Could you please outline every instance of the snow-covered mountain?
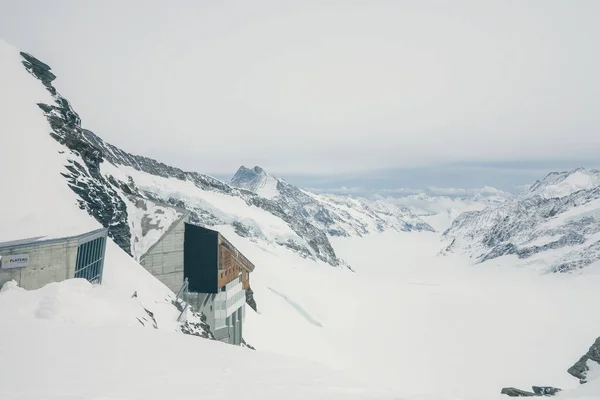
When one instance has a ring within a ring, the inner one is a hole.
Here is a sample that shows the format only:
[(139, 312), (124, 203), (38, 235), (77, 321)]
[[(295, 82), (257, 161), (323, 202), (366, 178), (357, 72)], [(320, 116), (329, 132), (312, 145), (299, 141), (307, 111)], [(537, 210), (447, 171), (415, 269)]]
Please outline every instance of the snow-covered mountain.
[(281, 180), (269, 174), (260, 167), (256, 166), (251, 169), (241, 166), (230, 181), (232, 186), (249, 190), (264, 198), (271, 199), (280, 195), (283, 188), (284, 182)]
[[(104, 141), (92, 132), (83, 128), (79, 117), (68, 101), (52, 85), (53, 76), (48, 66), (28, 54), (22, 53), (23, 63), (29, 72), (39, 79), (50, 94), (50, 98), (37, 104), (43, 111), (52, 129), (51, 136), (63, 147), (63, 151), (76, 155), (66, 160), (66, 171), (62, 173), (72, 190), (78, 195), (80, 208), (84, 209), (102, 225), (109, 228), (109, 234), (121, 248), (137, 257), (152, 244), (152, 238), (158, 238), (161, 232), (181, 213), (176, 210), (189, 210), (197, 223), (207, 226), (234, 225), (236, 233), (242, 236), (279, 244), (310, 258), (320, 260), (335, 266), (342, 264), (331, 246), (326, 233), (300, 216), (290, 216), (277, 204), (250, 191), (237, 189), (209, 176), (194, 172), (187, 172), (146, 157), (130, 154)], [(265, 221), (262, 225), (255, 221)]]
[(405, 207), (382, 201), (369, 201), (327, 194), (315, 194), (292, 185), (282, 179), (269, 174), (257, 166), (252, 169), (241, 166), (230, 181), (232, 186), (253, 191), (260, 196), (269, 199), (276, 204), (295, 220), (306, 220), (312, 225), (317, 227), (331, 237), (340, 237), (359, 236), (375, 232), (381, 232), (388, 229), (400, 231), (430, 231), (434, 229)]
[(238, 235), (283, 246), (306, 257), (336, 266), (344, 264), (336, 255), (329, 241), (329, 236), (361, 234), (391, 228), (402, 230), (431, 229), (428, 225), (405, 210), (371, 210), (363, 204), (356, 204), (359, 215), (355, 216), (341, 207), (325, 207), (313, 195), (272, 177), (259, 169), (251, 171), (241, 169), (234, 181), (245, 188), (240, 189), (204, 174), (184, 171), (149, 158), (128, 153), (106, 142), (89, 130), (83, 128), (79, 117), (71, 105), (52, 85), (50, 67), (24, 52), (24, 66), (47, 88), (52, 100), (38, 103), (52, 128), (51, 136), (67, 150), (77, 155), (77, 159), (71, 158), (63, 175), (79, 198), (79, 204), (102, 225), (109, 228), (109, 234), (122, 249), (138, 258), (184, 210), (190, 211), (196, 223), (206, 226), (233, 225)]
[(541, 181), (537, 181), (519, 197), (497, 206), (478, 211), (472, 211), (461, 214), (444, 234), (446, 245), (444, 252), (464, 252), (481, 262), (502, 256), (513, 255), (519, 258), (518, 264), (534, 264), (539, 268), (554, 272), (567, 272), (581, 269), (596, 263), (600, 260), (600, 171), (579, 168), (571, 171), (549, 174)]
[[(414, 227), (420, 219), (384, 202), (369, 202), (292, 190), (267, 198), (198, 173), (188, 172), (119, 150), (83, 128), (72, 106), (56, 91), (49, 66), (0, 42), (0, 88), (0, 131), (0, 148), (9, 150), (0, 157), (0, 187), (19, 195), (2, 197), (0, 212), (0, 241), (16, 236), (66, 234), (71, 228), (86, 229), (108, 226), (114, 242), (108, 241), (102, 286), (71, 279), (30, 292), (7, 284), (0, 294), (0, 341), (17, 345), (0, 347), (0, 399), (62, 398), (96, 399), (232, 398), (236, 397), (317, 399), (390, 398), (445, 400), (493, 399), (505, 385), (553, 384), (568, 389), (580, 383), (564, 371), (587, 350), (600, 330), (594, 314), (600, 303), (596, 293), (600, 275), (553, 274), (543, 277), (518, 268), (473, 270), (460, 256), (437, 257), (439, 234), (426, 229), (417, 232), (402, 227)], [(180, 334), (186, 331), (202, 335), (201, 325), (182, 327), (175, 319), (178, 313), (171, 301), (174, 294), (149, 274), (127, 252), (139, 257), (184, 210), (191, 210), (198, 222), (217, 228), (256, 265), (251, 280), (260, 312), (248, 311), (243, 336), (258, 349), (254, 352)], [(571, 393), (597, 399), (600, 389), (594, 375), (596, 351), (591, 349), (585, 359), (573, 367), (589, 382)], [(322, 208), (336, 217), (350, 215), (350, 220), (319, 225), (316, 211)], [(345, 259), (357, 272), (330, 266)], [(363, 223), (372, 234), (359, 236), (356, 231)], [(347, 230), (348, 236), (330, 234), (327, 228)], [(378, 233), (378, 223), (387, 230)], [(295, 223), (287, 213), (298, 216)]]

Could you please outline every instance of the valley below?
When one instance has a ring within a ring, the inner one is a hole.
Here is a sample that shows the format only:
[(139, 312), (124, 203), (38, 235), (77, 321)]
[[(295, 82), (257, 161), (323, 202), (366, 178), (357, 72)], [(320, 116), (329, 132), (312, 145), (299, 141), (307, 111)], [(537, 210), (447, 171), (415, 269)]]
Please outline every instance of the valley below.
[[(444, 399), (483, 399), (506, 398), (499, 394), (502, 387), (511, 386), (528, 388), (532, 385), (555, 386), (566, 389), (578, 386), (578, 381), (566, 372), (596, 338), (600, 328), (597, 312), (600, 302), (597, 293), (600, 275), (589, 269), (585, 275), (543, 274), (529, 268), (515, 268), (516, 257), (508, 256), (475, 265), (468, 257), (439, 255), (440, 245), (439, 234), (430, 232), (409, 233), (387, 232), (360, 238), (338, 239), (331, 241), (337, 252), (353, 266), (357, 273), (307, 263), (287, 262), (284, 257), (239, 241), (264, 267), (257, 274), (256, 300), (261, 305), (258, 316), (252, 313), (246, 333), (249, 341), (262, 350), (310, 359), (345, 372), (359, 381), (389, 388), (409, 397), (426, 394)], [(267, 287), (284, 294), (298, 304), (323, 326), (315, 326)]]

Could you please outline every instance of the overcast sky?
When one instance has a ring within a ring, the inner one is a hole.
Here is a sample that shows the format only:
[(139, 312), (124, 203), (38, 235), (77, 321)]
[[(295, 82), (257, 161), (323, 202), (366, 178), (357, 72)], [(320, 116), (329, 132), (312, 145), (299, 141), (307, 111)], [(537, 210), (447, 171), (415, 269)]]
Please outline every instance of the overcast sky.
[[(155, 1), (64, 1), (0, 0), (0, 37), (50, 64), (59, 78), (55, 84), (80, 113), (85, 127), (128, 151), (148, 155), (187, 169), (219, 175), (232, 174), (240, 164), (257, 165), (283, 176), (345, 175), (376, 170), (413, 172), (414, 185), (440, 185), (430, 180), (449, 165), (467, 166), (541, 164), (550, 167), (598, 164), (600, 149), (600, 23), (600, 0), (484, 1)], [(467, 168), (461, 186), (479, 185), (464, 178), (474, 173)]]

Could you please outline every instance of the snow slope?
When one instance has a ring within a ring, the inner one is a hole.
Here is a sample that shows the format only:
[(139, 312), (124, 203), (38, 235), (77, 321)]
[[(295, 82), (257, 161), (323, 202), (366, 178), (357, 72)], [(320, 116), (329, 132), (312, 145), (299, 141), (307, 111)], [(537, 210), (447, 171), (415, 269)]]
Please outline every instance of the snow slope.
[(2, 201), (0, 209), (0, 242), (42, 236), (46, 238), (76, 235), (102, 226), (77, 207), (77, 196), (67, 186), (61, 172), (68, 172), (65, 168), (68, 159), (78, 159), (77, 155), (67, 151), (48, 135), (49, 127), (42, 111), (35, 103), (51, 101), (51, 96), (40, 83), (31, 77), (22, 64), (19, 51), (0, 39), (0, 121), (0, 186), (2, 190)]
[[(138, 399), (226, 399), (246, 397), (265, 399), (393, 399), (392, 393), (378, 388), (358, 385), (334, 372), (315, 364), (261, 353), (170, 331), (161, 316), (155, 316), (161, 329), (143, 329), (133, 316), (146, 317), (140, 299), (121, 296), (117, 282), (95, 287), (83, 280), (70, 280), (30, 292), (7, 286), (0, 294), (0, 341), (5, 344), (0, 349), (0, 396), (3, 400), (62, 399), (96, 400), (101, 399), (129, 400)], [(148, 278), (138, 274), (139, 295), (154, 286)]]
[[(307, 246), (306, 241), (290, 228), (286, 222), (265, 210), (261, 208), (247, 204), (242, 198), (215, 191), (204, 190), (187, 180), (180, 180), (149, 174), (127, 166), (104, 163), (102, 167), (102, 173), (106, 176), (111, 176), (124, 181), (132, 180), (140, 191), (152, 194), (152, 198), (164, 200), (175, 199), (185, 205), (186, 209), (194, 210), (201, 219), (203, 214), (211, 216), (200, 221), (210, 226), (217, 222), (224, 224), (240, 224), (247, 228), (252, 230), (253, 236), (274, 243), (284, 243), (291, 241)], [(161, 229), (154, 232), (152, 238), (141, 235), (141, 231), (134, 231), (135, 237), (146, 244), (145, 249), (152, 245), (160, 236), (164, 229), (169, 227), (181, 214), (176, 212), (165, 212), (164, 219), (161, 223)], [(131, 211), (129, 215), (131, 224), (141, 224), (140, 211)], [(138, 197), (135, 201), (153, 202)], [(140, 256), (144, 252), (135, 250), (135, 255)], [(135, 210), (135, 205), (130, 208)]]

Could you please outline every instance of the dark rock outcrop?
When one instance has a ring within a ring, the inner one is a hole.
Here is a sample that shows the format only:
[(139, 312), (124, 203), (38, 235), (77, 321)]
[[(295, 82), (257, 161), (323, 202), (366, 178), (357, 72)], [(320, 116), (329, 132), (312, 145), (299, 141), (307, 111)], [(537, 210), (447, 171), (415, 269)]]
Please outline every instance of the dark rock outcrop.
[[(600, 337), (598, 337), (594, 343), (589, 349), (587, 353), (582, 356), (573, 366), (568, 369), (568, 373), (579, 379), (581, 385), (587, 383), (587, 373), (590, 369), (589, 363), (594, 362), (600, 365)], [(562, 389), (550, 386), (532, 386), (533, 393), (510, 387), (502, 389), (501, 393), (513, 397), (549, 396), (553, 396), (562, 391)]]
[[(19, 54), (23, 57), (24, 61), (22, 62), (26, 69), (35, 76), (47, 87), (51, 87), (51, 82), (57, 78), (51, 71), (51, 67), (34, 57), (27, 53), (21, 52)], [(51, 93), (53, 93), (54, 88), (52, 88)]]
[(245, 291), (246, 300), (246, 304), (252, 308), (256, 313), (257, 311), (257, 305), (254, 299), (254, 293), (250, 287)]
[(20, 53), (24, 59), (23, 64), (30, 73), (44, 84), (54, 100), (54, 104), (37, 104), (44, 113), (52, 129), (51, 136), (83, 161), (83, 165), (75, 160), (69, 160), (70, 164), (65, 166), (67, 172), (61, 173), (67, 180), (69, 187), (80, 197), (79, 204), (80, 208), (84, 209), (109, 231), (109, 235), (126, 253), (131, 254), (131, 234), (128, 222), (126, 205), (117, 192), (105, 178), (100, 174), (100, 165), (103, 161), (103, 153), (85, 138), (81, 124), (81, 119), (71, 106), (69, 102), (58, 93), (51, 83), (56, 77), (50, 72), (50, 67), (27, 53)]
[(185, 334), (201, 337), (207, 339), (214, 340), (214, 336), (209, 326), (206, 322), (206, 316), (202, 313), (190, 311), (191, 317), (183, 323), (181, 325), (181, 332)]
[(587, 353), (582, 356), (573, 366), (569, 368), (567, 372), (573, 376), (579, 379), (580, 383), (583, 384), (587, 382), (587, 373), (590, 369), (589, 363), (594, 362), (600, 364), (600, 338), (599, 336), (589, 349)]
[(526, 391), (519, 389), (511, 387), (506, 387), (501, 390), (501, 394), (504, 394), (510, 397), (525, 397), (544, 396), (548, 397), (549, 396), (553, 396), (562, 390), (554, 387), (548, 387), (532, 386), (533, 392)]
[(535, 394), (539, 396), (553, 396), (562, 390), (562, 389), (554, 387), (547, 387), (532, 386), (532, 389)]
[(248, 348), (252, 350), (256, 350), (253, 346), (249, 344), (242, 338), (241, 342), (241, 346), (247, 348)]
[(535, 393), (522, 390), (511, 387), (506, 387), (508, 388), (504, 388), (501, 390), (501, 394), (504, 394), (510, 397), (532, 397), (537, 395)]

